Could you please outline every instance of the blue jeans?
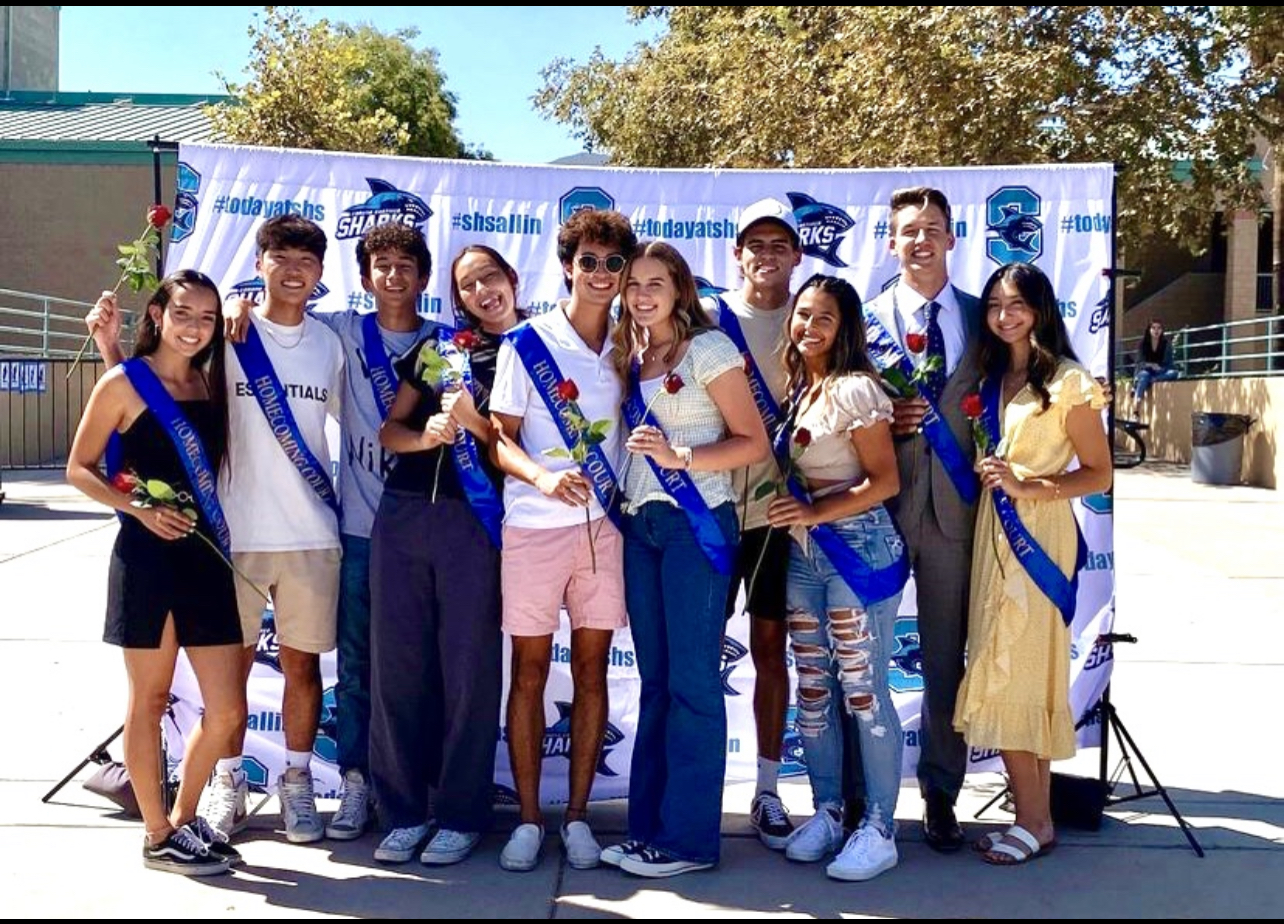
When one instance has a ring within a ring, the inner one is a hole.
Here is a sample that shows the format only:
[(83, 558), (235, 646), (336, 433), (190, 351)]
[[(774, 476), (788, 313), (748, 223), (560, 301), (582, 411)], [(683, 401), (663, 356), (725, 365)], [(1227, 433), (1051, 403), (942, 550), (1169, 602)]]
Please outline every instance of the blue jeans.
[[(731, 578), (716, 571), (699, 547), (685, 513), (664, 501), (644, 503), (639, 511), (624, 518), (624, 566), (626, 598), (641, 683), (638, 725), (630, 773), (628, 835), (681, 859), (705, 863), (719, 860), (723, 784), (725, 775), (727, 720), (720, 674), (725, 602)], [(724, 503), (712, 511), (725, 537), (738, 535), (733, 505)]]
[(1133, 395), (1135, 399), (1141, 399), (1146, 393), (1154, 382), (1174, 380), (1180, 376), (1176, 369), (1169, 367), (1160, 369), (1142, 368), (1137, 372), (1134, 384)]
[[(866, 792), (866, 821), (888, 831), (893, 819), (901, 782), (902, 732), (889, 687), (888, 670), (894, 639), (894, 624), (902, 594), (883, 600), (868, 610), (809, 536), (804, 543), (792, 543), (787, 587), (788, 623), (798, 679), (797, 728), (801, 736), (816, 807), (842, 805), (843, 726), (857, 730)], [(874, 569), (889, 566), (904, 548), (889, 513), (881, 506), (828, 525)], [(845, 723), (837, 708), (840, 700), (850, 721)]]
[(370, 640), (371, 610), (370, 583), (370, 539), (344, 534), (340, 536), (342, 552), (337, 640), (336, 733), (337, 756), (340, 770), (359, 769), (368, 780), (368, 756), (371, 707), (370, 682), (371, 653)]

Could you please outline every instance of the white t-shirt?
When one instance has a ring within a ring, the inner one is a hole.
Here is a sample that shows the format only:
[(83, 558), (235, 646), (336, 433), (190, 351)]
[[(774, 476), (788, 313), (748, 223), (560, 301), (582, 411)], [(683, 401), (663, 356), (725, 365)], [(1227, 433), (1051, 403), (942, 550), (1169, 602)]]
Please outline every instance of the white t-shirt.
[[(338, 335), (344, 351), (345, 374), (340, 423), (340, 471), (341, 531), (346, 535), (369, 539), (386, 478), (396, 460), (396, 455), (381, 447), (378, 434), (384, 417), (374, 397), (364, 339), (364, 319), (373, 313), (342, 310), (337, 312), (317, 311), (309, 314)], [(415, 345), (435, 323), (424, 319), (416, 331), (400, 332), (377, 328), (389, 360), (394, 362)]]
[[(291, 551), (340, 547), (337, 517), (298, 472), (273, 433), (231, 343), (225, 347), (229, 421), (229, 455), (220, 475), (219, 496), (229, 524), (233, 551)], [(271, 363), (287, 395), (287, 402), (305, 444), (328, 474), (332, 468), (325, 431), (326, 415), (338, 417), (343, 379), (343, 352), (339, 338), (323, 324), (308, 316), (300, 326), (283, 326), (256, 316), (252, 319)]]
[[(620, 409), (623, 389), (610, 359), (614, 348), (608, 336), (600, 353), (595, 354), (576, 332), (561, 307), (526, 322), (540, 337), (555, 360), (563, 379), (573, 381), (580, 392), (576, 402), (587, 421), (610, 420), (603, 443), (597, 444), (618, 476), (620, 457)], [(490, 402), (490, 411), (521, 418), (520, 444), (531, 460), (552, 472), (578, 467), (573, 460), (548, 456), (544, 450), (567, 447), (542, 396), (538, 392), (510, 340), (505, 338), (498, 355), (495, 380)], [(504, 477), (505, 524), (524, 528), (547, 529), (585, 523), (584, 510), (543, 495), (536, 487), (511, 476)], [(595, 494), (591, 498), (590, 519), (597, 519), (606, 515)]]
[[(771, 311), (758, 310), (746, 304), (740, 291), (730, 291), (721, 294), (722, 300), (738, 319), (754, 363), (777, 404), (784, 399), (788, 377), (782, 361), (787, 340), (786, 325), (792, 310), (793, 300), (792, 296), (780, 307)], [(741, 529), (754, 529), (768, 526), (766, 512), (772, 498), (769, 494), (755, 501), (754, 494), (759, 485), (780, 479), (779, 469), (774, 459), (769, 458), (750, 466), (732, 471), (732, 485), (742, 522)], [(711, 313), (718, 320), (719, 312), (716, 305)], [(768, 437), (773, 438), (776, 434), (769, 432)]]

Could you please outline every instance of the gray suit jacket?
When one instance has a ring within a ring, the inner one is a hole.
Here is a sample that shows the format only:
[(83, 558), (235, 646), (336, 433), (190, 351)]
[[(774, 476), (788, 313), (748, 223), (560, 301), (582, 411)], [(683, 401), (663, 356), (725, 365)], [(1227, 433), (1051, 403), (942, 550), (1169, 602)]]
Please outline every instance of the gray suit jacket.
[[(926, 438), (921, 433), (908, 437), (897, 437), (896, 448), (901, 491), (889, 504), (895, 515), (907, 522), (917, 522), (930, 505), (942, 532), (951, 539), (971, 541), (975, 518), (975, 505), (966, 503), (959, 495), (935, 453), (931, 452)], [(946, 383), (940, 404), (940, 410), (968, 459), (973, 459), (975, 450), (970, 421), (963, 413), (960, 404), (964, 396), (977, 390), (980, 376), (978, 361), (978, 336), (983, 319), (979, 298), (953, 287), (954, 296), (963, 314), (967, 347), (956, 368)], [(898, 329), (892, 287), (865, 304), (866, 311), (873, 314), (893, 336)]]

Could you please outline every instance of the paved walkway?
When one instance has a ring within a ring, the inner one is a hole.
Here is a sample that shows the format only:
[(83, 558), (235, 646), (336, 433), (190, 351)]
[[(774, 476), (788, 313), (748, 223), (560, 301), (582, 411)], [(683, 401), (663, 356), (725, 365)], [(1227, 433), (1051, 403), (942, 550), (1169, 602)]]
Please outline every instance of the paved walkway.
[[(916, 822), (921, 804), (912, 786), (902, 790), (900, 867), (865, 885), (830, 882), (819, 866), (793, 865), (756, 843), (746, 819), (751, 792), (744, 783), (727, 788), (723, 860), (719, 870), (651, 882), (609, 870), (571, 871), (549, 837), (542, 864), (531, 874), (504, 873), (495, 860), (515, 817), (507, 814), (471, 859), (453, 868), (383, 867), (372, 862), (373, 833), (354, 843), (290, 847), (279, 833), (275, 799), (267, 802), (241, 847), (248, 866), (232, 875), (196, 881), (147, 871), (140, 865), (140, 827), (79, 786), (85, 770), (46, 804), (40, 798), (120, 722), (126, 687), (118, 653), (100, 642), (106, 559), (116, 529), (110, 515), (63, 484), (59, 473), (4, 472), (0, 524), (0, 691), (6, 757), (0, 781), (0, 894), (11, 917), (748, 917), (1281, 917), (1284, 911), (1284, 785), (1277, 709), (1284, 686), (1284, 491), (1193, 485), (1185, 468), (1158, 463), (1118, 474), (1116, 519), (1117, 631), (1137, 635), (1138, 644), (1118, 646), (1112, 696), (1120, 717), (1208, 854), (1199, 860), (1157, 796), (1112, 807), (1100, 832), (1061, 830), (1058, 849), (1048, 859), (1020, 869), (989, 868), (969, 852), (943, 857), (925, 848)], [(970, 836), (1009, 820), (995, 807), (974, 821), (973, 816), (1002, 784), (995, 775), (971, 776), (960, 806)], [(624, 806), (616, 802), (593, 807), (593, 821), (605, 842), (624, 833)], [(781, 787), (795, 817), (806, 817), (810, 794), (804, 781)], [(1093, 748), (1055, 769), (1095, 777), (1099, 751)]]

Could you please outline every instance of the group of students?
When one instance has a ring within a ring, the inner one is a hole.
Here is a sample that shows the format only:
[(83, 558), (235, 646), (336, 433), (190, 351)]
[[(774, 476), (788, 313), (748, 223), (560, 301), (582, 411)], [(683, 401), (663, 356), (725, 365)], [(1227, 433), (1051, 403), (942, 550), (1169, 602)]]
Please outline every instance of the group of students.
[[(281, 652), (286, 768), (277, 785), (289, 841), (359, 838), (376, 808), (385, 832), (374, 859), (444, 865), (466, 859), (489, 826), (502, 685), (502, 632), (512, 641), (505, 735), (521, 817), (498, 859), (506, 870), (534, 869), (545, 837), (540, 795), (545, 686), (562, 608), (570, 618), (572, 698), (569, 793), (559, 837), (572, 868), (612, 865), (639, 876), (664, 878), (718, 863), (727, 725), (719, 667), (725, 626), (744, 587), (754, 665), (759, 778), (749, 817), (764, 844), (801, 863), (828, 859), (831, 878), (864, 881), (894, 866), (902, 735), (887, 681), (895, 617), (910, 570), (915, 574), (925, 685), (921, 782), (928, 845), (954, 851), (964, 843), (953, 809), (965, 773), (967, 744), (1001, 750), (1015, 799), (1015, 825), (976, 844), (990, 863), (1021, 863), (1053, 846), (1048, 761), (1073, 754), (1064, 585), (1074, 580), (1078, 535), (1069, 500), (1110, 485), (1100, 386), (1074, 358), (1048, 277), (1025, 263), (999, 268), (977, 299), (949, 285), (946, 262), (954, 243), (948, 199), (938, 190), (919, 186), (892, 195), (890, 245), (902, 268), (898, 282), (866, 306), (848, 281), (818, 273), (790, 291), (803, 248), (791, 208), (771, 198), (743, 208), (734, 249), (742, 286), (703, 300), (683, 255), (664, 241), (640, 242), (621, 213), (580, 210), (560, 228), (556, 250), (569, 296), (548, 313), (527, 319), (517, 306), (518, 273), (490, 246), (465, 246), (449, 268), (457, 330), (420, 319), (414, 311), (433, 266), (420, 230), (382, 225), (360, 240), (356, 253), (375, 313), (308, 311), (325, 259), (325, 232), (299, 215), (268, 219), (256, 234), (263, 303), (222, 306), (214, 283), (190, 269), (167, 276), (147, 306), (131, 360), (122, 362), (116, 299), (105, 292), (87, 321), (109, 365), (86, 407), (67, 467), (70, 482), (124, 515), (110, 567), (106, 641), (123, 646), (130, 687), (124, 754), (146, 824), (145, 865), (190, 874), (221, 873), (241, 859), (229, 840), (245, 822), (245, 687), (266, 599), (271, 598)], [(625, 842), (601, 848), (586, 817), (608, 715), (607, 666), (614, 630), (631, 627), (641, 686)], [(157, 732), (179, 647), (186, 648), (205, 703), (201, 725), (187, 743), (179, 793), (168, 813), (160, 792)], [(337, 647), (340, 806), (327, 825), (318, 816), (309, 768), (321, 697), (319, 654)], [(799, 720), (816, 813), (795, 828), (776, 791), (789, 690), (785, 651), (793, 643)], [(325, 414), (338, 415), (344, 448), (339, 500), (328, 477)]]

